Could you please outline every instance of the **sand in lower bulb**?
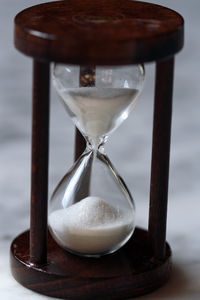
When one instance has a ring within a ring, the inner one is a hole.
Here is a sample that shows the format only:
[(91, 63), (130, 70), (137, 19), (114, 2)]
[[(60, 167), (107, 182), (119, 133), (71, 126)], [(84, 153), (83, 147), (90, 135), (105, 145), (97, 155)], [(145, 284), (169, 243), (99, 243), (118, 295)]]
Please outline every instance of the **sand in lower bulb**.
[(90, 196), (81, 200), (81, 201), (68, 207), (68, 208), (56, 210), (49, 215), (49, 226), (51, 234), (58, 244), (65, 249), (80, 254), (85, 255), (98, 256), (113, 252), (119, 248), (129, 239), (133, 232), (134, 228), (134, 215), (121, 209), (117, 209), (110, 205), (104, 200), (98, 197), (94, 197)]

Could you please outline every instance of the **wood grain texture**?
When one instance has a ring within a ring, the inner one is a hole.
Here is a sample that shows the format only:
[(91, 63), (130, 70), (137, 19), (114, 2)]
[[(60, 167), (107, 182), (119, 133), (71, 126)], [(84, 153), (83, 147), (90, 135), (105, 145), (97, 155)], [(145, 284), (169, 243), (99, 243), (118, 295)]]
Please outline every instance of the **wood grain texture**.
[(49, 63), (41, 62), (35, 60), (33, 64), (33, 106), (32, 129), (32, 162), (31, 185), (31, 215), (30, 238), (30, 260), (32, 264), (41, 264), (46, 263), (47, 249), (47, 214), (48, 192), (48, 166), (49, 144)]
[(152, 151), (151, 179), (150, 194), (149, 226), (149, 234), (154, 252), (154, 256), (158, 259), (162, 259), (165, 255), (166, 224), (167, 218), (168, 187), (169, 170), (170, 148), (171, 129), (172, 109), (173, 84), (174, 66), (174, 57), (163, 61), (157, 62), (156, 69), (155, 95), (154, 112), (153, 140)]
[(15, 44), (16, 48), (25, 54), (40, 59), (50, 61), (58, 61), (63, 63), (105, 65), (118, 65), (152, 61), (173, 55), (181, 49), (183, 45), (183, 18), (176, 12), (164, 7), (158, 5), (136, 1), (122, 0), (70, 0), (66, 1), (59, 1), (37, 5), (20, 12), (15, 19)]
[(166, 246), (166, 255), (162, 261), (152, 259), (152, 255), (151, 248), (148, 243), (148, 233), (140, 229), (136, 229), (133, 237), (125, 246), (115, 253), (99, 258), (84, 258), (73, 255), (65, 251), (57, 245), (50, 235), (48, 239), (48, 257), (47, 264), (39, 267), (34, 267), (30, 265), (29, 254), (29, 232), (25, 232), (15, 239), (11, 246), (11, 265), (12, 273), (16, 280), (26, 287), (32, 290), (42, 294), (63, 299), (74, 300), (103, 300), (108, 300), (127, 299), (131, 297), (135, 297), (150, 292), (164, 284), (169, 278), (171, 271), (171, 252), (167, 243)]

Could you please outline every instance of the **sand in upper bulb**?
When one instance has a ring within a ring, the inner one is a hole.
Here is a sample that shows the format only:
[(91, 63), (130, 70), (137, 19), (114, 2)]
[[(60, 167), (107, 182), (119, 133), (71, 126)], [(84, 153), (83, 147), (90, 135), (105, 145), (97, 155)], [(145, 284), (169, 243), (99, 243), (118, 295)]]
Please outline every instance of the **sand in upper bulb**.
[(139, 92), (137, 89), (121, 88), (101, 88), (92, 87), (88, 88), (62, 89), (58, 90), (62, 100), (70, 115), (74, 120), (79, 129), (85, 133), (88, 136), (95, 138), (101, 137), (106, 134), (107, 134), (119, 126), (128, 116), (135, 106), (137, 101)]

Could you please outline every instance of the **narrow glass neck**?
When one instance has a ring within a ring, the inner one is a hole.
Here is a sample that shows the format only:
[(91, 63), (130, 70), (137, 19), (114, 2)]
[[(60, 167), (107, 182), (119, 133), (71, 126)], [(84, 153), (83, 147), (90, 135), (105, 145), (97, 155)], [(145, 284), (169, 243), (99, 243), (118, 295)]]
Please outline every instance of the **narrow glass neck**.
[(86, 149), (91, 150), (95, 152), (97, 151), (104, 152), (104, 146), (107, 140), (107, 136), (105, 137), (100, 137), (96, 138), (86, 137)]

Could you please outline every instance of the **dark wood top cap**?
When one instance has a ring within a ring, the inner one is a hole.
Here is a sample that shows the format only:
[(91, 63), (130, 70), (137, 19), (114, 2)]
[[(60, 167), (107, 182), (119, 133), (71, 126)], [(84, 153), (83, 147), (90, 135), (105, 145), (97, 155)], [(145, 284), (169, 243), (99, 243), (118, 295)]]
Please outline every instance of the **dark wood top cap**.
[(142, 2), (127, 0), (66, 0), (41, 4), (26, 9), (18, 14), (15, 19), (15, 44), (16, 48), (25, 54), (33, 57), (37, 59), (73, 64), (112, 64), (116, 65), (155, 61), (173, 55), (181, 49), (183, 45), (183, 26), (184, 22), (182, 17), (174, 11), (158, 5)]

